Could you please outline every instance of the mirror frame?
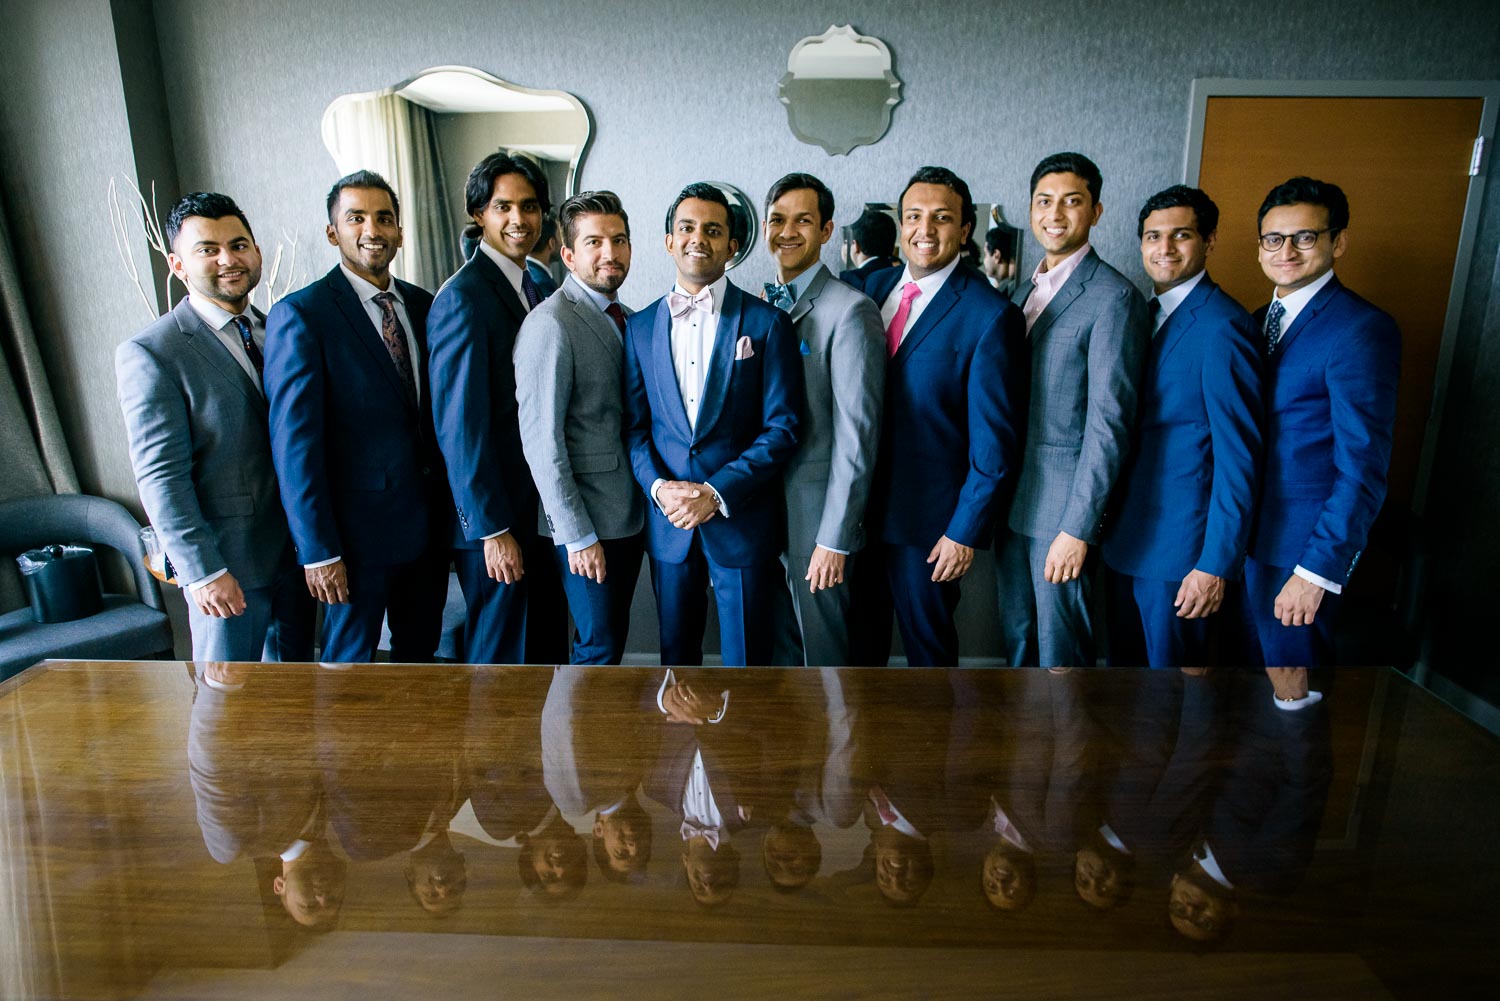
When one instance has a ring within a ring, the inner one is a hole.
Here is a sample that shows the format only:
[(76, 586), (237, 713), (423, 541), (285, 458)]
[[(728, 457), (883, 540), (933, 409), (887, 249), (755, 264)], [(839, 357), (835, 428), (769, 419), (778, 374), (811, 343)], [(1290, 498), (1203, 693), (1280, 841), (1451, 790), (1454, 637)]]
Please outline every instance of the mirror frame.
[[(787, 71), (777, 83), (777, 99), (786, 109), (788, 128), (798, 140), (809, 145), (819, 145), (828, 155), (846, 155), (859, 146), (876, 144), (889, 131), (895, 107), (901, 103), (904, 83), (894, 72), (894, 57), (888, 45), (879, 37), (860, 34), (849, 24), (839, 25), (833, 24), (821, 34), (804, 37), (794, 44), (787, 58)], [(835, 37), (849, 38), (857, 43), (873, 45), (886, 59), (884, 74), (889, 90), (884, 106), (884, 120), (879, 132), (869, 136), (856, 136), (840, 141), (808, 135), (799, 128), (795, 111), (786, 93), (787, 84), (795, 78), (794, 66), (799, 53), (810, 45), (823, 44)]]

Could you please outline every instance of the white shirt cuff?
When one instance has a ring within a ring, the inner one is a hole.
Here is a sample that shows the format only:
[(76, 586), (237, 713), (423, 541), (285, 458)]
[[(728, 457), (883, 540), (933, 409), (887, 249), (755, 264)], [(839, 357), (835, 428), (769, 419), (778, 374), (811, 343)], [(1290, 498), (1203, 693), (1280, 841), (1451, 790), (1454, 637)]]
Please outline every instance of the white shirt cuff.
[(228, 683), (217, 681), (205, 673), (202, 677), (203, 682), (211, 689), (223, 692), (236, 692), (241, 690), (245, 687), (243, 683)]
[(1318, 703), (1322, 698), (1322, 693), (1317, 691), (1310, 691), (1308, 695), (1302, 698), (1293, 700), (1274, 699), (1275, 708), (1285, 711), (1296, 711)]
[(817, 543), (815, 548), (821, 548), (828, 552), (847, 557), (849, 555), (849, 551), (835, 548)]
[(662, 485), (666, 482), (663, 478), (658, 478), (653, 481), (648, 492), (649, 497), (662, 513), (665, 514), (665, 510), (657, 496), (658, 491)]
[(728, 508), (719, 492), (711, 484), (705, 483), (713, 496), (716, 503), (719, 514), (727, 519), (729, 516)]
[(1313, 583), (1333, 594), (1341, 594), (1342, 586), (1313, 573), (1302, 566), (1298, 564), (1294, 569), (1294, 574), (1309, 582)]
[(568, 553), (576, 553), (588, 548), (598, 543), (599, 539), (597, 533), (591, 533), (580, 539), (570, 542), (564, 544)]
[(196, 591), (225, 575), (228, 572), (226, 567), (218, 570), (186, 585), (187, 591)]
[(326, 560), (305, 564), (303, 565), (304, 569), (320, 568), (326, 566), (332, 565), (341, 561), (341, 556), (336, 556)]
[(508, 528), (481, 537), (481, 541), (487, 541), (491, 539), (497, 538), (509, 532)]

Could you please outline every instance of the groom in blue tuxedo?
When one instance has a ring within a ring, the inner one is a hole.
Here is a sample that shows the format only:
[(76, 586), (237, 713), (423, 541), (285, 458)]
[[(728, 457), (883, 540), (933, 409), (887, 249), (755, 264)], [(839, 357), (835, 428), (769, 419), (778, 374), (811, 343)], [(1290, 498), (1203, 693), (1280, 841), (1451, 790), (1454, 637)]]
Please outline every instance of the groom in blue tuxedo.
[(776, 588), (786, 586), (779, 558), (785, 535), (780, 473), (794, 451), (804, 392), (802, 365), (789, 317), (782, 311), (748, 295), (729, 283), (724, 271), (738, 244), (730, 235), (730, 210), (724, 194), (711, 184), (695, 183), (683, 189), (667, 214), (666, 248), (677, 264), (674, 290), (628, 319), (624, 368), (624, 433), (635, 476), (649, 497), (646, 538), (658, 608), (663, 665), (700, 665), (707, 610), (707, 586), (712, 583), (719, 616), (723, 663), (735, 666), (769, 663), (771, 649), (770, 606)]

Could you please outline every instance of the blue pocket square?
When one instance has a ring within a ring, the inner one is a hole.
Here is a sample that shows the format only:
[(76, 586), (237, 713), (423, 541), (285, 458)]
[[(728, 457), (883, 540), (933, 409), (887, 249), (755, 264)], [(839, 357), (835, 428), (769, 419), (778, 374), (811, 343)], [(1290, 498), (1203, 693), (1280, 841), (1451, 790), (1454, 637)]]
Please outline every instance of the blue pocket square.
[(806, 340), (802, 340), (800, 343), (800, 351), (802, 355), (811, 355), (811, 351), (810, 346)]

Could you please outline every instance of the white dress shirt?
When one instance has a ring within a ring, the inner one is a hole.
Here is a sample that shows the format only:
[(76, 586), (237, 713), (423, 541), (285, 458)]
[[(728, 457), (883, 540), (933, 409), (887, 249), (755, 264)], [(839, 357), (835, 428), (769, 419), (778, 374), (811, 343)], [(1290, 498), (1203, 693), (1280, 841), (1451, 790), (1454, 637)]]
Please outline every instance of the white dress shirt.
[(1026, 841), (1024, 837), (1005, 812), (996, 799), (992, 795), (990, 822), (995, 833), (1011, 845), (1024, 852), (1031, 853), (1032, 849)]
[(1206, 269), (1154, 297), (1159, 307), (1154, 322), (1153, 333), (1159, 331), (1168, 318), (1203, 279), (1206, 274)]
[(1051, 269), (1047, 269), (1045, 256), (1038, 264), (1031, 278), (1033, 289), (1026, 301), (1023, 311), (1028, 337), (1037, 320), (1080, 264), (1091, 248), (1091, 244), (1085, 244)]
[[(1299, 314), (1308, 304), (1335, 276), (1331, 269), (1322, 276), (1311, 283), (1284, 296), (1275, 295), (1273, 301), (1281, 303), (1284, 311), (1280, 321), (1281, 336), (1284, 338)], [(1340, 594), (1343, 589), (1341, 585), (1316, 574), (1299, 564), (1294, 567), (1294, 574), (1299, 577), (1320, 587), (1333, 594)], [(1263, 321), (1262, 335), (1265, 331), (1265, 321)]]
[[(888, 826), (909, 837), (925, 841), (925, 837), (901, 812), (891, 801), (880, 785), (876, 784), (870, 787), (869, 800), (874, 807), (877, 821), (883, 826)], [(894, 819), (889, 822), (882, 814), (882, 810), (890, 813)]]
[[(710, 311), (690, 307), (684, 315), (671, 317), (670, 338), (674, 370), (683, 404), (690, 427), (695, 429), (704, 389), (707, 381), (719, 319), (727, 290), (728, 280), (726, 274), (699, 292), (710, 297)], [(664, 480), (659, 478), (650, 485), (649, 496), (661, 508), (657, 493)], [(721, 515), (728, 517), (728, 510), (719, 494), (710, 487)], [(683, 295), (691, 295), (674, 282), (673, 292)]]
[(933, 298), (954, 272), (960, 260), (956, 257), (942, 269), (919, 279), (912, 278), (909, 265), (903, 271), (901, 277), (883, 303), (881, 310), (882, 329), (888, 329), (900, 305), (903, 291), (908, 283), (915, 282), (922, 293), (911, 302), (902, 334), (902, 342), (914, 328), (919, 318)]

